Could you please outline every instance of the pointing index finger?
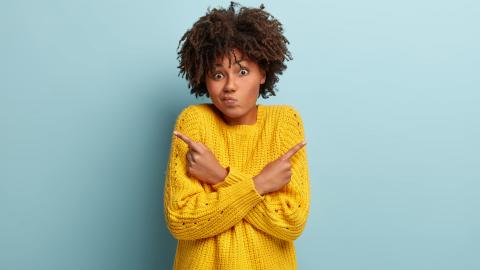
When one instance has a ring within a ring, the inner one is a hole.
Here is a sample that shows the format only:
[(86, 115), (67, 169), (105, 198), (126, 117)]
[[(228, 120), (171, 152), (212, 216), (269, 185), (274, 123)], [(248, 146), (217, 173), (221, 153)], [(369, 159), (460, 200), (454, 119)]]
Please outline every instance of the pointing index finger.
[(191, 147), (193, 143), (193, 142), (190, 138), (183, 134), (177, 131), (174, 131), (174, 135), (175, 135), (182, 140)]
[(189, 147), (191, 150), (196, 151), (202, 151), (199, 149), (201, 149), (200, 145), (199, 145), (194, 141), (185, 135), (177, 131), (174, 131), (174, 134), (179, 138), (185, 142)]
[(282, 160), (290, 159), (293, 155), (299, 151), (302, 147), (306, 145), (306, 143), (304, 140), (293, 147), (287, 152), (282, 156)]

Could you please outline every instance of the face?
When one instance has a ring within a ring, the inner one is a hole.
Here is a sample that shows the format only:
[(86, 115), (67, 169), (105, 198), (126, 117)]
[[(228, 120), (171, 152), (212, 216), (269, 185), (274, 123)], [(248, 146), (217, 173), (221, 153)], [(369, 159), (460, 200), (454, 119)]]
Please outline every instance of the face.
[(229, 60), (226, 56), (222, 59), (218, 58), (216, 62), (215, 72), (206, 74), (205, 80), (207, 89), (212, 102), (219, 111), (223, 114), (222, 116), (227, 123), (231, 125), (240, 124), (254, 124), (256, 120), (256, 115), (257, 111), (256, 102), (259, 95), (260, 85), (265, 83), (265, 74), (261, 69), (256, 62), (252, 61), (243, 55), (241, 51), (235, 49), (231, 55), (231, 64), (229, 68)]

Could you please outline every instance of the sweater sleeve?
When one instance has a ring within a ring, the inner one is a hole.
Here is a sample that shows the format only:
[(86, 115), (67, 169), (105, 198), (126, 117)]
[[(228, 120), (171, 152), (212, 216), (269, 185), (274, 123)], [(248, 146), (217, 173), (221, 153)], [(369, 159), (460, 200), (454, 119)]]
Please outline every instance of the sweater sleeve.
[[(304, 230), (310, 207), (310, 200), (309, 177), (306, 147), (304, 145), (290, 160), (292, 164), (292, 174), (290, 182), (281, 189), (275, 192), (264, 194), (265, 199), (251, 210), (245, 217), (246, 221), (258, 229), (272, 236), (288, 241), (292, 241), (298, 238)], [(287, 106), (282, 123), (281, 134), (281, 145), (282, 153), (286, 153), (291, 148), (305, 139), (303, 122), (299, 113), (293, 106)], [(234, 179), (227, 179), (213, 186), (217, 191), (235, 184)], [(239, 172), (246, 178), (251, 178), (253, 176), (243, 172)], [(236, 167), (229, 170), (237, 171)]]
[[(187, 159), (188, 145), (173, 134), (168, 164), (165, 174), (164, 199), (164, 214), (168, 229), (177, 240), (191, 240), (211, 237), (222, 233), (241, 221), (249, 211), (265, 198), (256, 191), (253, 179), (233, 170), (225, 178), (235, 183), (221, 190), (210, 192), (205, 191), (201, 182), (192, 176), (187, 175)], [(181, 112), (176, 120), (175, 129), (195, 141), (199, 141), (201, 136), (201, 124), (195, 114), (195, 108), (191, 105)]]

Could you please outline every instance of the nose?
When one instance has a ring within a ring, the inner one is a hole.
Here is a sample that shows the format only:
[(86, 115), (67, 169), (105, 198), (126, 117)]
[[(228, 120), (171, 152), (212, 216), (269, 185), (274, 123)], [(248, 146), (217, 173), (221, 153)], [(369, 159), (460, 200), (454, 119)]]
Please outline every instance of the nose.
[(236, 91), (236, 84), (234, 76), (228, 76), (227, 83), (225, 84), (224, 91), (227, 92), (232, 92)]

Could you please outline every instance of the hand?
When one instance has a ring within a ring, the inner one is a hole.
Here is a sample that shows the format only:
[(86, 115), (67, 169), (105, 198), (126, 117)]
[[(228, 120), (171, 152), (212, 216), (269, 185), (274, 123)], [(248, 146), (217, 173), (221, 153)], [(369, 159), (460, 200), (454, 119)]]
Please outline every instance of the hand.
[(291, 170), (291, 165), (290, 158), (306, 144), (305, 140), (293, 147), (282, 156), (266, 165), (258, 175), (253, 178), (255, 182), (255, 186), (257, 190), (261, 195), (279, 190), (284, 186), (290, 182), (292, 173)]
[(195, 177), (201, 181), (212, 185), (223, 181), (228, 174), (228, 170), (222, 167), (210, 149), (200, 142), (196, 142), (184, 135), (179, 132), (175, 131), (174, 132), (175, 135), (182, 140), (189, 146), (189, 150), (186, 155), (187, 161), (188, 161), (187, 172), (190, 175)]

